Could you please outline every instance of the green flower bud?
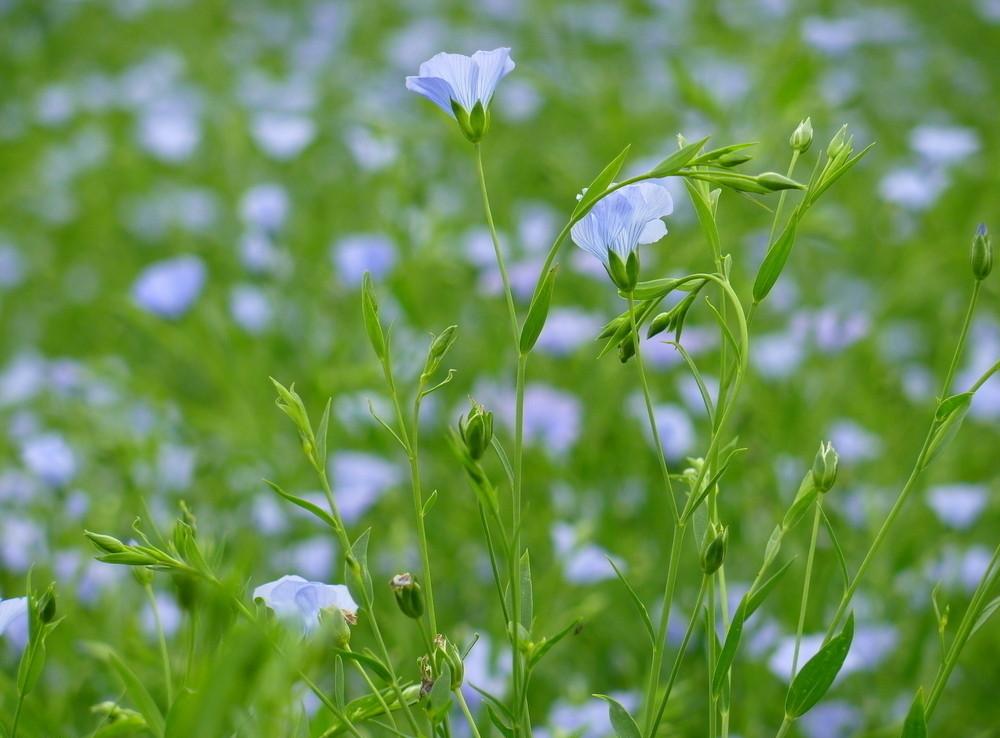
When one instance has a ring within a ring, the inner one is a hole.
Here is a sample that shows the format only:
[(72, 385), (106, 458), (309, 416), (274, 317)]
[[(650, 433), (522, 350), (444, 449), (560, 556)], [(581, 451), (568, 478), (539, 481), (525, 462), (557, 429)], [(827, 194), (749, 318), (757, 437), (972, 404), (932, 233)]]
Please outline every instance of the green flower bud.
[(390, 581), (390, 586), (393, 592), (398, 606), (402, 613), (411, 619), (418, 619), (424, 614), (424, 602), (421, 588), (415, 577), (409, 573), (402, 573), (394, 576)]
[(320, 616), (325, 629), (329, 633), (334, 645), (338, 648), (344, 649), (349, 645), (351, 637), (351, 630), (347, 615), (343, 610), (337, 607), (331, 607), (321, 610)]
[(378, 316), (379, 309), (377, 297), (370, 272), (366, 271), (363, 277), (362, 288), (362, 310), (365, 329), (374, 352), (379, 360), (384, 360), (386, 355), (386, 344), (384, 334)]
[(482, 458), (491, 442), (493, 434), (493, 414), (485, 409), (483, 405), (474, 402), (467, 416), (459, 421), (459, 433), (471, 458), (476, 461)]
[(119, 540), (111, 536), (87, 531), (85, 531), (85, 536), (101, 551), (108, 554), (121, 553), (127, 551), (127, 547)]
[(739, 166), (749, 161), (753, 158), (752, 156), (741, 152), (730, 152), (719, 157), (715, 163), (723, 167), (730, 168)]
[(992, 270), (993, 262), (993, 255), (991, 241), (985, 223), (981, 223), (978, 227), (972, 244), (971, 261), (973, 273), (976, 279), (980, 281), (988, 277)]
[(815, 458), (812, 470), (813, 481), (818, 491), (825, 494), (832, 488), (837, 478), (839, 462), (839, 456), (830, 442), (822, 443)]
[(791, 148), (801, 154), (806, 152), (810, 147), (813, 140), (813, 130), (811, 122), (811, 118), (808, 117), (799, 123), (793, 132), (789, 140)]
[(437, 673), (442, 671), (443, 665), (446, 661), (450, 669), (452, 680), (451, 689), (455, 690), (460, 688), (464, 680), (464, 663), (460, 653), (455, 645), (442, 634), (436, 634), (433, 639), (434, 647), (433, 658)]
[(135, 567), (132, 567), (131, 572), (134, 579), (139, 585), (145, 587), (153, 582), (153, 572), (148, 567), (140, 566)]
[(756, 176), (756, 182), (769, 191), (778, 191), (792, 189), (805, 189), (804, 185), (784, 175), (774, 172), (766, 172)]
[(853, 149), (853, 136), (849, 134), (848, 127), (845, 123), (830, 141), (827, 150), (827, 155), (830, 160), (834, 161), (849, 155)]
[(622, 364), (626, 363), (636, 354), (636, 345), (634, 337), (630, 334), (621, 341), (618, 347), (619, 359)]
[(55, 619), (57, 608), (54, 587), (51, 585), (39, 598), (36, 605), (39, 619), (42, 623), (50, 623)]
[(715, 535), (711, 541), (704, 547), (701, 557), (701, 568), (705, 575), (713, 575), (723, 564), (726, 554), (728, 538), (728, 528), (723, 526)]

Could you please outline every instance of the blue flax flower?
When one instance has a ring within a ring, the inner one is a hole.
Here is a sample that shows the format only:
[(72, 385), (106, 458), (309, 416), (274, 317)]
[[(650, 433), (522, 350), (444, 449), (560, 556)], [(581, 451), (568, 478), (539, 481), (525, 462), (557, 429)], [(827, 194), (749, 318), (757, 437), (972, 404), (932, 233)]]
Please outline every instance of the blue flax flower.
[(457, 120), (464, 134), (472, 141), (478, 141), (485, 132), (488, 121), (487, 110), (499, 81), (516, 67), (510, 56), (510, 49), (505, 47), (487, 51), (477, 51), (471, 56), (441, 52), (419, 65), (419, 75), (406, 77), (406, 87), (428, 99)]
[(281, 619), (300, 624), (305, 633), (314, 630), (319, 624), (322, 610), (340, 609), (349, 625), (357, 622), (357, 605), (346, 586), (342, 585), (332, 585), (316, 582), (310, 582), (297, 575), (286, 575), (277, 580), (257, 587), (253, 594), (254, 601), (261, 600)]

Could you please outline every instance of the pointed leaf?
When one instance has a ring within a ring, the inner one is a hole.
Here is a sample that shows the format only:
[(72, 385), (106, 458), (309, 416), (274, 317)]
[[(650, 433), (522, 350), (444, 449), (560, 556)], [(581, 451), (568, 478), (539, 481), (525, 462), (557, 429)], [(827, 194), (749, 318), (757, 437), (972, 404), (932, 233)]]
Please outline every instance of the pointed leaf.
[(901, 738), (927, 738), (927, 731), (925, 711), (923, 700), (923, 693), (921, 688), (917, 693), (912, 704), (904, 723)]
[(551, 298), (554, 288), (557, 267), (552, 267), (545, 276), (539, 288), (536, 292), (529, 307), (528, 313), (521, 330), (519, 342), (519, 349), (521, 354), (527, 354), (532, 350), (546, 322), (549, 310)]
[(767, 297), (783, 270), (793, 247), (798, 223), (797, 213), (794, 213), (776, 241), (770, 247), (760, 267), (755, 280), (752, 291), (754, 303), (760, 303)]
[(656, 637), (654, 628), (646, 606), (610, 556), (607, 556), (607, 560), (626, 589), (638, 611), (652, 643), (656, 643)]
[(326, 511), (317, 505), (305, 499), (296, 496), (283, 490), (278, 484), (269, 480), (265, 479), (264, 482), (276, 493), (282, 498), (303, 509), (309, 512), (327, 525), (335, 531), (339, 529), (336, 520)]
[(593, 695), (609, 704), (609, 715), (612, 726), (616, 734), (617, 738), (641, 738), (641, 734), (637, 725), (634, 719), (622, 705), (612, 697), (601, 694)]
[(827, 692), (842, 668), (850, 649), (854, 634), (854, 617), (852, 613), (848, 618), (841, 633), (825, 644), (802, 668), (790, 685), (785, 704), (785, 713), (792, 718), (801, 717), (819, 702)]
[(597, 200), (604, 196), (608, 188), (616, 178), (622, 167), (630, 149), (629, 145), (604, 168), (590, 184), (577, 204), (572, 214), (571, 220), (576, 220), (584, 215)]

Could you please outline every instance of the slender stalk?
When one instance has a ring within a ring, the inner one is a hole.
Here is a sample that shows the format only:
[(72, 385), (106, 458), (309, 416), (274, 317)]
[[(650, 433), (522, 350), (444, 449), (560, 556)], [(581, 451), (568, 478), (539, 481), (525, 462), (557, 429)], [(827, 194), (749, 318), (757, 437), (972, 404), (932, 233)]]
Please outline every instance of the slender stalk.
[(982, 282), (976, 279), (962, 326), (958, 342), (958, 347), (952, 356), (942, 387), (942, 397), (948, 396), (954, 375), (961, 357), (961, 350), (966, 341), (972, 318), (977, 302), (981, 287)]
[(948, 653), (938, 672), (927, 699), (925, 709), (925, 717), (929, 720), (968, 640), (972, 633), (973, 628), (979, 616), (988, 593), (997, 576), (1000, 563), (1000, 546), (998, 546), (960, 624)]
[(666, 684), (664, 693), (660, 701), (655, 717), (650, 726), (645, 732), (649, 738), (653, 738), (656, 734), (664, 713), (671, 693), (680, 669), (681, 663), (685, 654), (696, 624), (699, 618), (699, 613), (707, 591), (710, 577), (705, 575), (702, 580), (697, 598), (683, 638), (677, 653)]
[[(708, 577), (708, 604), (706, 610), (706, 622), (708, 665), (708, 673), (711, 674), (717, 659), (715, 651), (716, 640), (715, 635), (715, 584), (714, 577)], [(717, 738), (717, 725), (716, 702), (713, 697), (711, 679), (708, 685), (708, 724), (709, 722), (708, 733), (709, 738)]]
[(144, 588), (151, 607), (158, 638), (158, 641), (163, 671), (167, 701), (168, 706), (173, 703), (173, 698), (172, 677), (169, 652), (167, 645), (165, 633), (160, 615), (159, 609), (155, 594), (150, 583), (145, 583)]
[(786, 715), (777, 733), (775, 738), (784, 738), (788, 732), (792, 725), (793, 721), (791, 718)]
[[(410, 470), (413, 500), (423, 572), (423, 583), (426, 593), (425, 601), (429, 624), (432, 634), (438, 633), (432, 580), (429, 547), (423, 512), (423, 501), (419, 463), (419, 419), (422, 385), (418, 390), (416, 399), (414, 403), (412, 434), (409, 439), (408, 459)], [(404, 419), (399, 417), (400, 426), (404, 425)]]
[[(366, 683), (372, 691), (385, 713), (391, 724), (393, 729), (397, 729), (397, 725), (389, 707), (380, 691), (372, 681), (364, 667), (359, 662), (351, 660), (354, 664)], [(348, 645), (346, 650), (350, 650)]]
[[(780, 193), (769, 235), (768, 244), (773, 243), (775, 233), (780, 218), (787, 194), (788, 190), (784, 190)], [(800, 153), (798, 149), (793, 149), (789, 166), (787, 170), (786, 177), (791, 178), (794, 172)]]
[(474, 738), (482, 738), (476, 723), (462, 691), (460, 687), (455, 692), (458, 703), (466, 719), (472, 734)]
[(678, 524), (675, 528), (668, 565), (668, 572), (663, 595), (663, 603), (657, 626), (656, 641), (653, 645), (653, 650), (646, 692), (646, 713), (645, 726), (648, 731), (653, 723), (652, 716), (652, 708), (659, 690), (659, 677), (661, 669), (670, 617), (673, 598), (675, 593), (681, 548), (686, 528), (685, 524)]
[[(836, 631), (863, 577), (880, 549), (892, 526), (906, 502), (926, 465), (926, 457), (931, 440), (934, 427), (933, 418), (923, 444), (908, 478), (878, 531), (862, 562), (843, 595), (825, 636), (824, 643), (828, 642)], [(947, 397), (956, 367), (962, 356), (972, 319), (980, 288), (980, 282), (976, 281), (955, 349), (953, 353), (945, 379), (942, 385), (941, 398)], [(1000, 368), (1000, 362), (996, 363), (970, 388), (970, 392), (976, 392), (988, 378)]]
[(795, 677), (797, 670), (809, 594), (814, 560), (818, 537), (819, 527), (822, 515), (822, 497), (819, 493), (816, 498), (814, 518), (806, 565), (793, 653), (790, 681)]
[[(519, 644), (520, 639), (521, 607), (520, 546), (523, 473), (523, 428), (525, 381), (527, 356), (523, 354), (518, 355), (515, 391), (516, 401), (514, 465), (514, 478), (515, 482), (512, 493), (512, 526), (511, 537), (512, 543), (509, 556), (510, 568), (511, 607), (513, 676), (515, 705), (514, 714), (515, 734), (523, 713), (523, 707), (526, 700), (526, 684), (527, 676), (524, 671)], [(530, 737), (530, 724), (527, 732)]]

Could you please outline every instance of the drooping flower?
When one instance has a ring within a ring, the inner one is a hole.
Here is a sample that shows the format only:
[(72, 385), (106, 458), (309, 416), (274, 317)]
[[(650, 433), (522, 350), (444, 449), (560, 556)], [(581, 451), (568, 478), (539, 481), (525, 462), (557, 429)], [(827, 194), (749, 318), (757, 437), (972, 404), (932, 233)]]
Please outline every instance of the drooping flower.
[(499, 81), (515, 68), (515, 63), (510, 57), (510, 48), (503, 47), (488, 51), (477, 51), (471, 56), (442, 52), (421, 64), (418, 76), (407, 76), (406, 88), (425, 97), (457, 120), (464, 134), (473, 142), (480, 140), (485, 132), (488, 124), (487, 110)]
[(571, 238), (581, 248), (597, 257), (607, 269), (611, 267), (611, 254), (615, 254), (620, 262), (625, 263), (639, 245), (656, 242), (668, 233), (666, 227), (661, 219), (673, 212), (673, 202), (670, 194), (663, 184), (657, 181), (645, 181), (624, 187), (599, 200), (585, 216), (571, 228)]
[(356, 623), (358, 605), (353, 599), (347, 587), (343, 585), (332, 585), (316, 582), (310, 582), (297, 575), (286, 575), (277, 580), (257, 587), (253, 594), (254, 601), (261, 600), (281, 619), (299, 623), (305, 632), (313, 631), (319, 624), (322, 612), (336, 609), (343, 613), (344, 619), (351, 624)]
[(18, 597), (4, 600), (0, 599), (0, 636), (5, 636), (19, 649), (23, 649), (28, 639), (28, 602), (27, 597)]

